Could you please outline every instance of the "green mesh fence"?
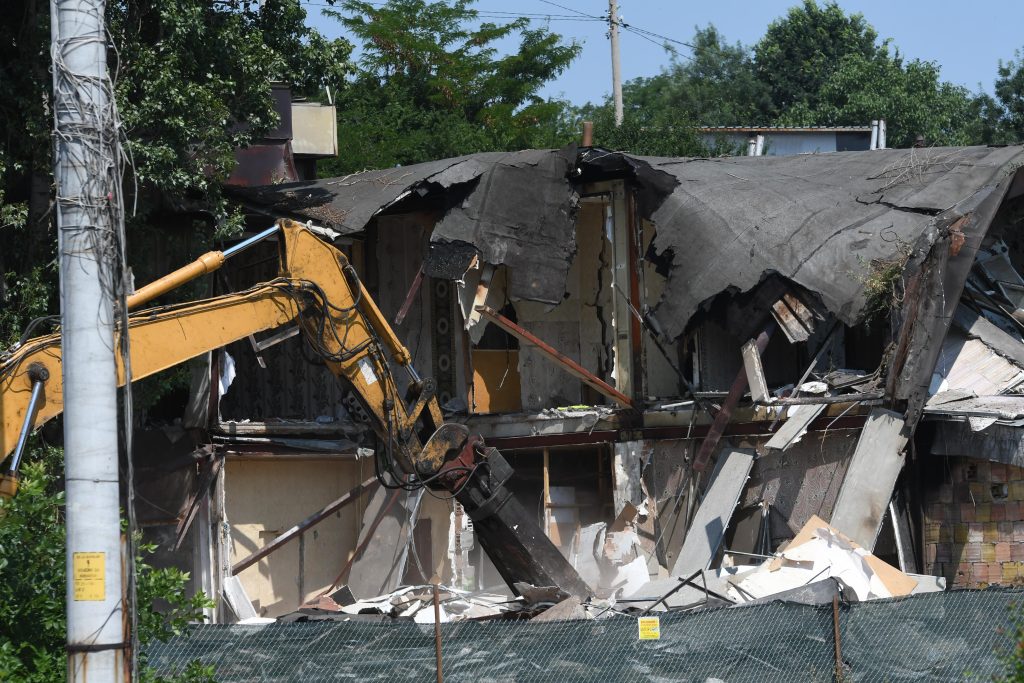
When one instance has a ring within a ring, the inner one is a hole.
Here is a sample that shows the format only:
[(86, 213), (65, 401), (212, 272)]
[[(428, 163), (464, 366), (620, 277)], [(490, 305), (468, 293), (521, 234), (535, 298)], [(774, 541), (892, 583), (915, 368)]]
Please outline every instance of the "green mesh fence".
[[(465, 622), (442, 625), (444, 681), (550, 681), (561, 683), (580, 681), (835, 681), (834, 629), (832, 607), (771, 603), (761, 605), (679, 614), (661, 614), (661, 639), (639, 641), (636, 618), (621, 616), (599, 620), (549, 623), (513, 622)], [(192, 660), (215, 666), (220, 683), (315, 681), (430, 681), (436, 677), (433, 626), (404, 623), (319, 622), (252, 626), (197, 626), (187, 635), (148, 647), (148, 662), (163, 674), (181, 670)], [(939, 681), (988, 680), (1003, 668), (999, 656), (1012, 648), (1012, 621), (1024, 599), (1024, 590), (991, 590), (939, 593), (843, 606), (840, 615), (840, 642), (844, 664), (843, 681)]]

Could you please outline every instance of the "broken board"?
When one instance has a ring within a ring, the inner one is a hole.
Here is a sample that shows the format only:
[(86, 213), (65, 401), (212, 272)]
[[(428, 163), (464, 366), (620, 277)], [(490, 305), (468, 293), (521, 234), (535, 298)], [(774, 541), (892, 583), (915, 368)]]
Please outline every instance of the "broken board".
[(754, 461), (754, 452), (746, 449), (727, 449), (719, 457), (704, 497), (687, 532), (684, 542), (671, 572), (674, 577), (687, 577), (699, 570), (706, 569), (713, 559), (724, 538), (725, 532), (742, 493)]
[(387, 506), (393, 492), (382, 486), (374, 491), (366, 507), (356, 547), (363, 545), (372, 533), (372, 539), (366, 545), (364, 551), (353, 561), (348, 582), (348, 586), (356, 598), (362, 599), (388, 594), (398, 587), (405, 573), (409, 532), (410, 510), (416, 509), (417, 493), (400, 496), (394, 505)]
[(824, 410), (826, 406), (822, 404), (817, 405), (795, 406), (789, 408), (787, 418), (783, 425), (763, 446), (768, 450), (785, 450), (790, 446), (799, 441), (807, 431), (810, 425)]
[(875, 407), (870, 413), (860, 436), (832, 513), (831, 525), (868, 551), (872, 552), (898, 476), (904, 463), (903, 451), (908, 440), (901, 434), (905, 421), (901, 414)]

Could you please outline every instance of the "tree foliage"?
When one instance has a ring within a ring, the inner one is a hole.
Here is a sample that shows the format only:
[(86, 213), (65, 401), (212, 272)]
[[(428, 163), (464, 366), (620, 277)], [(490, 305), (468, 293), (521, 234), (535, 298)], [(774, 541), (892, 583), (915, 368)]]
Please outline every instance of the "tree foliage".
[[(52, 447), (36, 446), (31, 448), (22, 471), (22, 481), (18, 495), (12, 501), (0, 504), (0, 661), (0, 680), (27, 683), (57, 683), (64, 680), (66, 667), (65, 568), (64, 502), (61, 451)], [(174, 568), (156, 569), (145, 563), (145, 557), (155, 549), (150, 545), (140, 545), (136, 564), (138, 571), (139, 640), (143, 644), (181, 633), (190, 621), (202, 620), (202, 609), (211, 604), (204, 595), (186, 596), (188, 575)], [(196, 663), (174, 681), (193, 683), (210, 680), (212, 672)], [(147, 669), (142, 678), (153, 683), (162, 681)], [(158, 613), (153, 606), (157, 600), (170, 608)]]
[(112, 65), (118, 72), (117, 96), (137, 181), (174, 202), (192, 202), (220, 232), (230, 232), (229, 213), (219, 190), (234, 164), (234, 150), (278, 123), (270, 96), (270, 82), (281, 81), (290, 84), (297, 95), (320, 95), (324, 87), (341, 88), (348, 70), (351, 45), (342, 40), (328, 41), (305, 25), (305, 12), (295, 0), (271, 0), (259, 3), (219, 3), (200, 0), (123, 0), (108, 4), (108, 20), (117, 49)]
[[(129, 221), (129, 246), (148, 243), (168, 227), (154, 225), (154, 218), (172, 209), (179, 217), (175, 232), (196, 235), (194, 250), (202, 250), (212, 238), (237, 230), (241, 216), (225, 201), (220, 188), (234, 166), (234, 149), (277, 123), (270, 96), (272, 80), (289, 82), (298, 95), (319, 96), (324, 87), (342, 88), (350, 71), (351, 46), (346, 40), (327, 40), (305, 24), (305, 12), (297, 0), (267, 0), (260, 2), (193, 0), (111, 0), (105, 4), (111, 45), (107, 63), (116, 77), (116, 94), (130, 167), (126, 181), (126, 197), (135, 217)], [(0, 202), (0, 337), (6, 342), (39, 311), (56, 312), (55, 234), (52, 201), (52, 135), (49, 5), (35, 0), (18, 0), (5, 6), (5, 20), (0, 25)], [(38, 283), (45, 293), (40, 303)]]
[(999, 103), (992, 107), (996, 121), (997, 135), (1002, 142), (1024, 142), (1024, 55), (1020, 50), (1016, 50), (1014, 59), (999, 63), (995, 85), (995, 93)]
[[(635, 146), (663, 147), (665, 129), (650, 122), (676, 120), (678, 125), (713, 126), (863, 126), (880, 117), (887, 121), (888, 146), (911, 146), (920, 135), (927, 145), (949, 145), (1003, 143), (1024, 139), (1024, 58), (1000, 63), (994, 98), (942, 80), (937, 63), (905, 58), (887, 41), (882, 41), (862, 14), (847, 14), (835, 3), (804, 0), (768, 26), (764, 35), (752, 48), (730, 43), (712, 26), (697, 29), (691, 42), (692, 56), (681, 58), (671, 46), (666, 46), (672, 62), (657, 75), (628, 81), (623, 87), (626, 123), (635, 133), (595, 131), (598, 139), (629, 142)], [(587, 106), (577, 109), (579, 115), (610, 123), (611, 102)], [(668, 144), (669, 149), (681, 149), (687, 146)], [(710, 149), (708, 153), (729, 152), (725, 149)], [(648, 133), (654, 140), (641, 140)]]
[[(543, 85), (561, 73), (579, 52), (578, 44), (564, 44), (559, 36), (544, 29), (532, 29), (524, 18), (503, 24), (481, 21), (470, 0), (431, 2), (424, 0), (390, 0), (384, 5), (357, 0), (343, 0), (338, 9), (325, 12), (343, 24), (361, 45), (361, 58), (355, 77), (339, 98), (339, 139), (345, 141), (345, 154), (321, 166), (321, 175), (335, 175), (370, 168), (378, 168), (476, 152), (562, 144), (565, 137), (565, 103), (545, 100), (537, 94)], [(518, 39), (518, 50), (501, 56), (495, 44), (504, 39)]]
[(624, 85), (623, 98), (630, 118), (645, 115), (652, 110), (685, 112), (689, 117), (706, 125), (736, 125), (737, 120), (754, 124), (766, 121), (770, 115), (771, 105), (768, 86), (756, 77), (751, 51), (740, 44), (729, 44), (714, 26), (697, 29), (691, 42), (693, 49), (693, 59), (683, 59), (672, 50), (670, 65), (656, 76), (631, 80)]
[(836, 68), (822, 84), (816, 109), (803, 104), (794, 107), (779, 117), (780, 124), (793, 125), (861, 126), (876, 118), (886, 119), (888, 132), (888, 145), (892, 147), (911, 147), (920, 134), (928, 145), (966, 145), (978, 140), (980, 123), (979, 113), (972, 96), (965, 88), (941, 81), (938, 66), (933, 63), (915, 60), (905, 63), (898, 55), (891, 57), (886, 54), (868, 59), (856, 53), (842, 58)]
[(820, 7), (815, 0), (804, 0), (803, 4), (791, 8), (785, 16), (771, 23), (764, 36), (753, 48), (755, 69), (758, 80), (767, 86), (775, 113), (782, 113), (795, 106), (803, 106), (813, 111), (818, 107), (820, 90), (838, 64), (848, 55), (855, 55), (867, 61), (882, 58), (884, 54), (877, 44), (877, 33), (860, 13), (848, 15), (833, 1)]

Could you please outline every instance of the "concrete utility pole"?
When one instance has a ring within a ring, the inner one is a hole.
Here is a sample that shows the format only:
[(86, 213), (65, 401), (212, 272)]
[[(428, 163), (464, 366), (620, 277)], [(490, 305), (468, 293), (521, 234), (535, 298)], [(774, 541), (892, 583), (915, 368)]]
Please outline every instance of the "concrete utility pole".
[(117, 148), (111, 87), (106, 69), (105, 0), (51, 0), (51, 30), (54, 83), (56, 213), (60, 256), (66, 495), (67, 638), (68, 680), (72, 683), (122, 683), (129, 678), (128, 620), (125, 609), (119, 509), (117, 399), (114, 329), (115, 258), (117, 253), (115, 198), (120, 197)]
[(614, 111), (614, 119), (616, 127), (621, 126), (624, 117), (621, 78), (619, 40), (619, 20), (617, 8), (617, 0), (609, 0), (609, 22), (612, 64), (612, 76)]

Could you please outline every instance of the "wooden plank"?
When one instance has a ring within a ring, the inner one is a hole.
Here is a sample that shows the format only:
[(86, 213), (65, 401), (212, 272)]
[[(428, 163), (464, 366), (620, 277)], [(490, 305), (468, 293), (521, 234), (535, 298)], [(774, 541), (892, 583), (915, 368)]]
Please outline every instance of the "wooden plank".
[(402, 305), (396, 315), (394, 321), (395, 326), (401, 325), (415, 301), (424, 277), (424, 271), (422, 265), (417, 272), (412, 282)]
[(752, 400), (756, 403), (766, 402), (770, 396), (762, 364), (761, 357), (756, 340), (749, 340), (742, 348), (742, 357), (748, 385), (750, 389)]
[(898, 476), (904, 464), (903, 450), (908, 440), (901, 434), (905, 422), (903, 415), (876, 407), (870, 412), (857, 444), (833, 510), (831, 525), (869, 551), (873, 549)]
[(745, 449), (730, 449), (720, 455), (703, 499), (688, 530), (682, 547), (672, 568), (672, 575), (676, 577), (686, 577), (709, 566), (724, 538), (725, 532), (745, 486), (754, 461), (754, 451)]
[(632, 400), (606, 383), (602, 380), (582, 367), (577, 363), (493, 309), (486, 306), (476, 308), (480, 313), (505, 331), (526, 343), (533, 345), (545, 356), (554, 362), (565, 371), (583, 382), (600, 393), (610, 398), (625, 407), (634, 408), (635, 406)]
[[(764, 444), (765, 448), (769, 450), (784, 450), (798, 441), (808, 429), (810, 425), (824, 410), (826, 406), (822, 404), (789, 409), (790, 413), (782, 427)], [(794, 415), (793, 410), (798, 411)]]

